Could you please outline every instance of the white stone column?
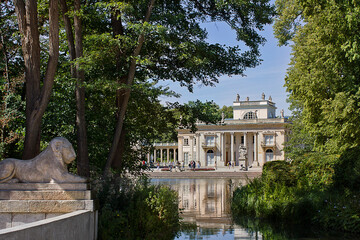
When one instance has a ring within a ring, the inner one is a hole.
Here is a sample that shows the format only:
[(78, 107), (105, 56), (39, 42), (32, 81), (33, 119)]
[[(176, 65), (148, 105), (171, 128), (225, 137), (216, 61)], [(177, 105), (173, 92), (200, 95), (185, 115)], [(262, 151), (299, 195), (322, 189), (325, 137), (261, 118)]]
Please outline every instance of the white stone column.
[(196, 161), (200, 161), (200, 154), (201, 148), (200, 135), (198, 132), (196, 135)]
[(247, 141), (247, 132), (244, 132), (244, 147), (246, 148), (246, 152), (245, 155), (246, 153), (245, 157), (246, 155), (245, 160), (245, 167), (247, 170), (249, 165), (249, 161), (248, 158), (249, 160)]
[[(226, 154), (225, 147), (225, 133), (221, 133), (221, 161), (225, 163), (225, 159), (226, 155), (224, 154)], [(220, 166), (219, 164), (218, 162), (218, 166)]]
[(247, 134), (248, 133), (244, 132), (244, 146), (247, 147)]
[(229, 133), (231, 134), (231, 145), (230, 143), (231, 147), (231, 157), (230, 155), (231, 164), (234, 164), (234, 132)]
[(151, 159), (150, 158), (150, 153), (147, 153), (147, 161), (149, 164)]
[(258, 136), (257, 138), (258, 133), (256, 131), (254, 134), (254, 161), (253, 165), (254, 167), (258, 167), (259, 166), (258, 157)]
[(171, 149), (167, 148), (167, 162), (171, 161), (170, 160), (170, 153), (169, 155), (170, 151), (169, 150)]
[[(262, 152), (260, 159), (261, 157), (261, 161), (260, 166), (263, 166), (265, 163), (265, 150), (262, 146), (261, 149), (261, 154)], [(262, 131), (260, 135), (259, 133), (259, 142), (262, 143), (260, 142), (264, 141), (264, 136)]]
[(178, 160), (182, 165), (183, 159), (183, 137), (178, 137)]
[(174, 161), (178, 161), (177, 160), (176, 148), (173, 149), (174, 155)]
[(157, 160), (157, 155), (156, 157), (157, 149), (155, 147), (154, 151), (153, 155), (154, 153), (154, 158), (153, 159), (155, 163)]
[(189, 141), (190, 148), (190, 152), (189, 161), (195, 160), (194, 159), (194, 153), (193, 149), (194, 147), (193, 140), (194, 142), (194, 138), (195, 137), (191, 136), (189, 138), (190, 143)]
[(164, 149), (160, 148), (160, 162), (163, 162), (163, 150)]

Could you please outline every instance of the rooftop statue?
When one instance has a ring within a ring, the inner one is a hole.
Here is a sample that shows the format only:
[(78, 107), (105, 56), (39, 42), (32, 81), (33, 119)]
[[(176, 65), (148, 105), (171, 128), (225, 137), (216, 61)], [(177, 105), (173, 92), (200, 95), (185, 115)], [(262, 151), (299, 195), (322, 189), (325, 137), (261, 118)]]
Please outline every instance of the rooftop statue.
[(37, 156), (30, 160), (20, 160), (12, 158), (7, 158), (0, 162), (0, 183), (6, 183), (4, 182), (13, 183), (19, 182), (28, 183), (48, 183), (52, 182), (63, 183), (82, 183), (87, 181), (87, 179), (70, 173), (67, 170), (67, 164), (69, 164), (76, 158), (76, 154), (70, 142), (66, 139), (62, 137), (57, 137), (52, 140), (47, 148)]

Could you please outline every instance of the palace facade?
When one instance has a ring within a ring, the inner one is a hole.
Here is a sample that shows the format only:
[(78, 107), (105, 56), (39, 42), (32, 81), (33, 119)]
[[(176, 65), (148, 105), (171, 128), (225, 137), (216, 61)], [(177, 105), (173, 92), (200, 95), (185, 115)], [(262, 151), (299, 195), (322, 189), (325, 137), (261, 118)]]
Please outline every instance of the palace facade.
[[(276, 160), (284, 160), (284, 155), (283, 146), (288, 137), (288, 121), (284, 116), (283, 110), (281, 110), (280, 115), (276, 116), (276, 107), (270, 96), (266, 101), (264, 93), (261, 100), (251, 101), (247, 98), (241, 102), (239, 94), (233, 104), (233, 119), (222, 119), (220, 124), (213, 124), (197, 123), (197, 132), (193, 133), (186, 129), (178, 129), (178, 143), (171, 146), (167, 144), (158, 144), (154, 146), (160, 150), (161, 160), (163, 160), (163, 150), (167, 151), (164, 155), (167, 155), (167, 162), (171, 156), (170, 149), (173, 150), (173, 159), (177, 159), (181, 164), (187, 166), (191, 161), (200, 162), (201, 167), (216, 167), (232, 165), (243, 166), (246, 170), (250, 167), (262, 167), (265, 162)], [(156, 156), (156, 150), (153, 152)]]

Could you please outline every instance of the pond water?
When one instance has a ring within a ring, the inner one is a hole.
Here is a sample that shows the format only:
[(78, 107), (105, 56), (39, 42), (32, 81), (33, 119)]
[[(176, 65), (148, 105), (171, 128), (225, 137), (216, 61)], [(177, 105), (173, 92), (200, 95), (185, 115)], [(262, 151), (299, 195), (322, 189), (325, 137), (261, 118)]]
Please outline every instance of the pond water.
[(152, 179), (152, 184), (164, 184), (169, 186), (179, 194), (179, 208), (181, 208), (183, 221), (189, 223), (195, 223), (197, 226), (196, 230), (193, 229), (182, 233), (177, 239), (262, 239), (261, 235), (256, 232), (250, 232), (238, 225), (232, 223), (230, 212), (230, 199), (235, 186), (239, 186), (239, 184), (246, 184), (245, 179)]
[(281, 225), (276, 225), (273, 223), (267, 223), (257, 220), (253, 220), (245, 218), (237, 220), (237, 224), (232, 221), (230, 209), (230, 201), (232, 193), (237, 186), (246, 184), (246, 180), (242, 179), (151, 179), (152, 184), (162, 184), (170, 186), (170, 188), (177, 191), (179, 195), (179, 207), (182, 213), (181, 215), (184, 222), (189, 223), (193, 223), (193, 227), (186, 231), (184, 230), (177, 239), (240, 239), (245, 240), (279, 239), (283, 240), (296, 239), (322, 239), (326, 240), (347, 239), (360, 239), (359, 236), (347, 235), (342, 233), (320, 232), (316, 229), (312, 229), (311, 226), (290, 226), (285, 224)]

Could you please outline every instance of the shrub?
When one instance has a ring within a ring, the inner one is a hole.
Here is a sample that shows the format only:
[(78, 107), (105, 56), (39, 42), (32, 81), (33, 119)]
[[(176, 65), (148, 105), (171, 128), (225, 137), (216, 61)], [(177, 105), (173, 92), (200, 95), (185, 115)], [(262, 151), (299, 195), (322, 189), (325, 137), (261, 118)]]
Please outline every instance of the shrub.
[(261, 177), (253, 180), (247, 185), (236, 189), (233, 196), (232, 207), (232, 212), (235, 219), (239, 216), (246, 215), (270, 219), (284, 220), (295, 223), (314, 223), (329, 229), (360, 233), (360, 207), (358, 198), (360, 195), (360, 148), (354, 148), (346, 151), (340, 156), (321, 153), (308, 153), (294, 159), (291, 163), (275, 161), (266, 163)]
[(295, 185), (295, 176), (292, 172), (290, 163), (285, 161), (271, 161), (273, 162), (268, 162), (264, 164), (262, 177), (262, 181), (270, 187), (274, 187), (278, 185), (291, 186)]
[(316, 152), (307, 153), (294, 159), (292, 163), (292, 170), (296, 176), (296, 180), (299, 188), (304, 188), (310, 191), (313, 190), (319, 191), (323, 191), (329, 189), (334, 181), (335, 169), (335, 164), (337, 163), (339, 156), (334, 154), (328, 154)]
[(342, 188), (346, 189), (347, 188), (351, 190), (360, 190), (360, 147), (356, 147), (348, 150), (344, 152), (337, 163), (335, 167), (335, 174), (334, 183), (336, 188)]
[(177, 193), (164, 186), (158, 186), (150, 185), (148, 179), (131, 180), (127, 178), (110, 178), (103, 181), (98, 181), (94, 183), (94, 187), (99, 204), (99, 239), (173, 239), (177, 234), (180, 227), (178, 205), (178, 198)]

